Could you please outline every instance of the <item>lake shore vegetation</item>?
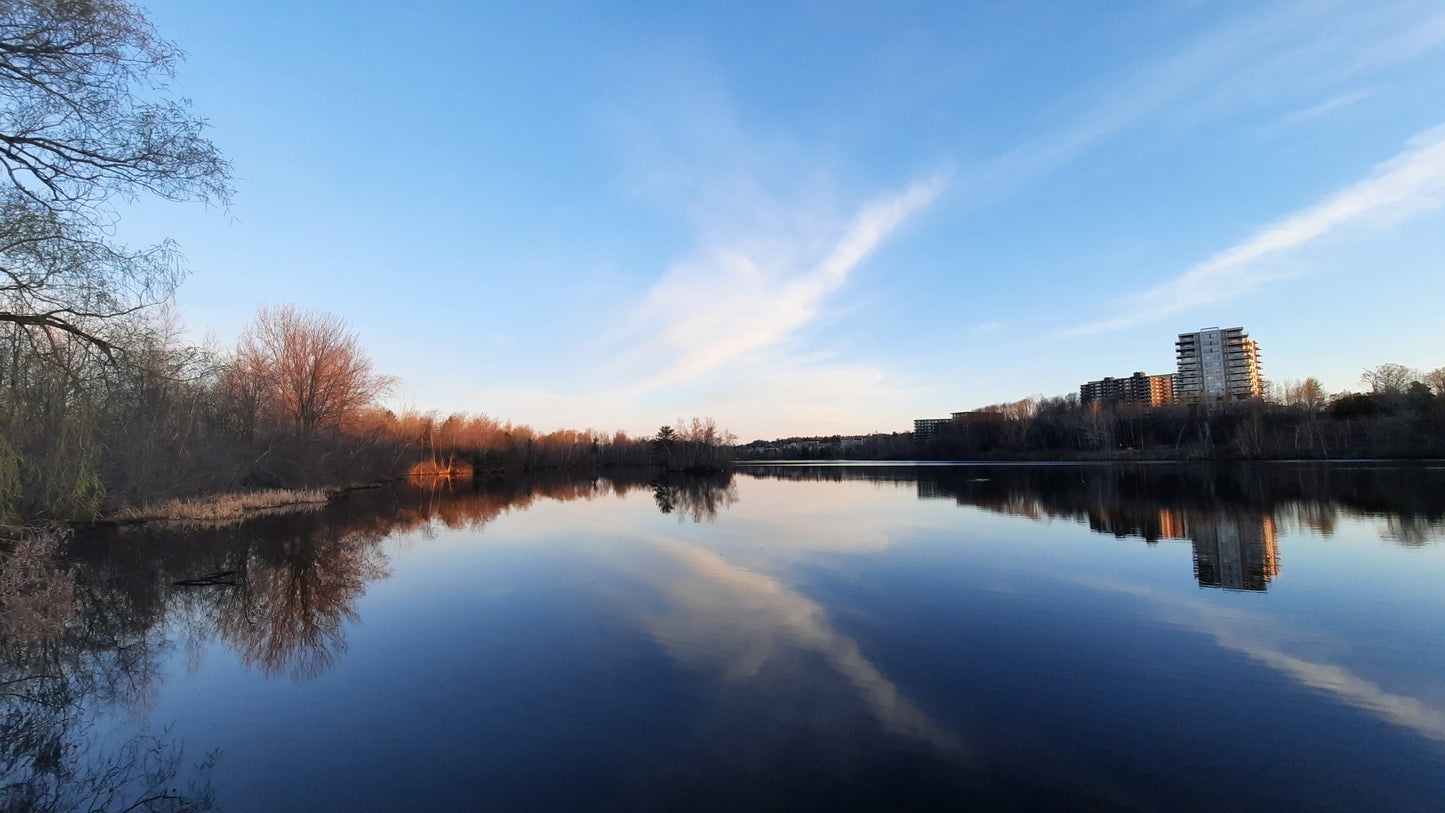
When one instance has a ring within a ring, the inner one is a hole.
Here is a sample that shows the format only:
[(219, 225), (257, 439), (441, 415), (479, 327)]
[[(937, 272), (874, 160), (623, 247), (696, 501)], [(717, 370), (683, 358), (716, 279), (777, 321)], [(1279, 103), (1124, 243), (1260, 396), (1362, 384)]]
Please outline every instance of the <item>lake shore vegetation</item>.
[(1445, 368), (1422, 372), (1389, 362), (1364, 371), (1360, 381), (1369, 391), (1326, 394), (1315, 378), (1272, 386), (1264, 398), (1236, 402), (1155, 405), (1081, 403), (1076, 393), (1058, 397), (1039, 396), (987, 406), (964, 414), (925, 438), (906, 433), (759, 440), (737, 448), (738, 459), (756, 461), (788, 459), (971, 460), (1147, 460), (1445, 458)]
[(462, 479), (536, 469), (595, 470), (633, 467), (669, 470), (721, 469), (729, 458), (732, 437), (705, 418), (660, 429), (661, 440), (590, 429), (546, 432), (479, 414), (393, 411), (378, 403), (395, 381), (376, 372), (357, 335), (335, 315), (283, 306), (262, 308), (232, 350), (188, 344), (169, 309), (133, 314), (126, 321), (127, 335), (114, 337), (112, 354), (86, 353), (85, 339), (60, 332), (48, 338), (61, 353), (30, 353), (15, 334), (0, 335), (0, 401), (0, 510), (5, 522), (90, 519), (222, 521), (257, 511), (311, 503), (318, 490), (416, 477)]
[(327, 503), (334, 492), (330, 490), (317, 488), (299, 489), (266, 489), (207, 495), (184, 499), (171, 499), (160, 503), (123, 508), (116, 512), (114, 518), (121, 522), (179, 522), (201, 524), (224, 524), (238, 521), (264, 513), (313, 510)]

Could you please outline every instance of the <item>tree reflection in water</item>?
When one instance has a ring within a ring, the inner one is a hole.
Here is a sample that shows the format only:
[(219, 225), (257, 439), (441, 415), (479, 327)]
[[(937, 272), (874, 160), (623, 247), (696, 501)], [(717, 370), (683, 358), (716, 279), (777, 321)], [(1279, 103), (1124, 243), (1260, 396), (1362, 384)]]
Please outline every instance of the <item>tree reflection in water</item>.
[[(345, 627), (358, 619), (356, 607), (368, 583), (390, 576), (382, 540), (407, 534), (429, 539), (435, 527), (478, 530), (510, 510), (524, 510), (540, 500), (569, 501), (620, 497), (649, 484), (644, 479), (571, 477), (555, 474), (467, 483), (420, 481), (381, 491), (354, 495), (314, 515), (262, 518), (240, 527), (209, 533), (203, 546), (195, 543), (196, 532), (151, 531), (142, 537), (165, 551), (154, 557), (173, 568), (164, 578), (180, 582), (204, 573), (231, 572), (234, 583), (182, 588), (168, 582), (174, 619), (189, 632), (187, 648), (193, 663), (198, 663), (211, 641), (237, 653), (244, 666), (305, 681), (325, 673), (346, 650)], [(680, 479), (673, 484), (681, 510), (701, 520), (737, 498), (728, 474), (690, 484)], [(118, 539), (92, 548), (93, 555), (108, 556), (118, 548)]]
[[(29, 538), (0, 546), (0, 810), (203, 810), (212, 806), (210, 759), (187, 761), (182, 745), (163, 729), (146, 729), (119, 743), (95, 735), (100, 722), (152, 706), (168, 658), (181, 643), (197, 666), (210, 645), (234, 651), (244, 668), (306, 681), (330, 670), (346, 652), (346, 634), (369, 584), (388, 577), (387, 545), (422, 544), (437, 527), (479, 530), (503, 515), (545, 501), (606, 500), (646, 489), (661, 513), (710, 522), (739, 499), (732, 475), (691, 478), (579, 478), (546, 474), (465, 484), (414, 484), (353, 494), (311, 515), (263, 517), (225, 530), (101, 529), (79, 535), (62, 549), (55, 538)], [(1278, 527), (1302, 528), (1329, 535), (1343, 518), (1369, 517), (1398, 544), (1420, 546), (1445, 536), (1445, 472), (1414, 468), (1345, 469), (1316, 466), (976, 466), (958, 467), (747, 467), (750, 476), (824, 480), (867, 479), (966, 506), (1036, 518), (1068, 517), (1099, 532), (1146, 539), (1190, 539), (1200, 585), (1263, 590), (1282, 567), (1272, 541)], [(815, 647), (873, 699), (871, 708), (902, 731), (931, 731), (908, 706), (888, 702), (891, 684), (873, 673), (844, 638), (809, 623), (822, 612), (806, 602), (778, 604), (775, 586), (704, 552), (654, 541), (674, 560), (712, 577), (685, 591), (696, 614), (670, 613), (654, 618), (654, 634), (684, 656), (704, 659), (735, 652), (744, 667), (759, 660), (751, 619), (781, 618), (780, 646)], [(764, 611), (720, 627), (715, 619), (750, 593)], [(235, 575), (203, 586), (180, 585), (223, 570)], [(719, 648), (717, 630), (733, 631), (734, 649)], [(706, 584), (732, 585), (708, 605)]]
[(1410, 465), (1232, 464), (1089, 464), (1035, 465), (971, 464), (960, 466), (835, 466), (759, 465), (741, 469), (750, 476), (790, 480), (866, 480), (915, 486), (920, 500), (945, 499), (989, 511), (1034, 519), (1064, 518), (1088, 524), (1092, 530), (1121, 537), (1141, 537), (1151, 544), (1163, 539), (1188, 540), (1192, 545), (1196, 580), (1203, 587), (1261, 591), (1282, 571), (1276, 536), (1281, 527), (1303, 528), (1329, 537), (1342, 517), (1383, 518), (1382, 537), (1406, 546), (1418, 546), (1445, 537), (1445, 472), (1432, 467)]
[(707, 472), (687, 475), (672, 474), (652, 483), (653, 497), (660, 512), (666, 514), (677, 514), (679, 521), (689, 518), (695, 523), (715, 520), (719, 510), (729, 508), (738, 501), (738, 493), (731, 473), (721, 472)]
[(268, 540), (245, 561), (241, 571), (242, 589), (224, 591), (216, 603), (216, 626), (221, 642), (238, 653), (243, 664), (270, 674), (286, 673), (302, 681), (325, 673), (346, 650), (344, 624), (358, 620), (354, 605), (364, 593), (367, 582), (388, 577), (386, 556), (380, 549), (381, 536), (373, 534), (354, 534), (340, 537), (299, 535)]
[[(669, 510), (701, 522), (737, 500), (731, 476), (677, 477), (656, 485), (645, 475), (579, 479), (558, 473), (471, 483), (417, 483), (351, 495), (313, 514), (263, 517), (228, 528), (204, 530), (173, 528), (95, 529), (66, 542), (61, 534), (35, 535), (0, 546), (0, 810), (207, 810), (215, 803), (209, 777), (215, 753), (193, 765), (167, 731), (146, 729), (103, 752), (95, 743), (97, 721), (124, 712), (144, 712), (153, 702), (164, 661), (182, 637), (193, 669), (213, 643), (235, 652), (245, 667), (307, 681), (330, 670), (346, 651), (346, 630), (369, 583), (390, 576), (383, 542), (389, 535), (413, 533), (425, 539), (436, 526), (478, 530), (510, 510), (524, 510), (540, 500), (571, 501), (621, 497), (640, 488), (664, 489)], [(197, 579), (218, 572), (230, 573), (223, 579)]]
[(132, 617), (125, 596), (61, 559), (59, 532), (22, 538), (0, 557), (0, 809), (33, 811), (112, 810), (201, 811), (214, 806), (209, 774), (215, 754), (193, 766), (186, 765), (182, 747), (164, 733), (141, 732), (112, 749), (95, 746), (94, 730), (98, 719), (112, 709), (145, 707), (153, 692), (158, 661), (168, 646), (151, 619)]

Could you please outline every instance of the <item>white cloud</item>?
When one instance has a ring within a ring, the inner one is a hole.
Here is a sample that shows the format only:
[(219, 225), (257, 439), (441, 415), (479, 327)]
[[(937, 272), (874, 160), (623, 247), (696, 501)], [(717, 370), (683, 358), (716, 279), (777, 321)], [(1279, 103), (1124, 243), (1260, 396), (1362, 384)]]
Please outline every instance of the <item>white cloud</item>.
[(912, 214), (929, 204), (940, 192), (941, 182), (935, 179), (916, 183), (899, 193), (882, 196), (866, 203), (845, 227), (831, 247), (811, 267), (795, 268), (788, 263), (810, 239), (800, 233), (794, 245), (774, 246), (780, 256), (752, 257), (743, 249), (725, 245), (710, 250), (704, 259), (674, 266), (647, 295), (643, 318), (659, 327), (647, 356), (666, 358), (660, 372), (638, 385), (643, 390), (695, 379), (746, 353), (777, 344), (817, 317), (828, 296), (842, 287), (851, 272)]
[[(839, 293), (873, 251), (942, 192), (939, 178), (925, 179), (860, 205), (848, 173), (829, 163), (829, 144), (805, 143), (765, 122), (743, 121), (723, 77), (689, 54), (665, 49), (634, 84), (600, 116), (613, 134), (624, 167), (619, 183), (628, 193), (654, 201), (679, 231), (692, 232), (692, 246), (642, 295), (640, 308), (610, 317), (611, 332), (582, 349), (578, 373), (561, 388), (518, 403), (518, 413), (559, 425), (615, 421), (643, 431), (681, 415), (708, 414), (746, 437), (885, 430), (919, 410), (911, 384), (857, 359), (865, 332), (842, 334), (847, 346), (812, 342), (813, 329), (840, 319)], [(1296, 114), (1318, 116), (1358, 100), (1346, 90), (1371, 80), (1368, 74), (1437, 47), (1445, 38), (1445, 16), (1431, 3), (1387, 2), (1343, 7), (1304, 1), (1263, 5), (1117, 74), (1102, 76), (1039, 117), (1056, 125), (1037, 135), (1012, 139), (1005, 152), (950, 177), (957, 209), (984, 208), (1072, 162), (1122, 132), (1163, 122), (1193, 124), (1250, 111), (1276, 121), (1303, 98), (1329, 100)], [(1188, 273), (1169, 288), (1137, 295), (1141, 301), (1181, 293), (1176, 310), (1207, 295), (1208, 275), (1192, 283)], [(995, 338), (1011, 323), (989, 321), (971, 328), (972, 339)], [(1250, 281), (1260, 279), (1259, 261), (1251, 261)], [(1112, 329), (1107, 325), (1075, 329), (1083, 333)]]
[(1125, 315), (1064, 330), (1062, 336), (1092, 335), (1157, 320), (1182, 311), (1246, 294), (1265, 283), (1295, 274), (1267, 265), (1315, 241), (1349, 227), (1363, 226), (1385, 227), (1422, 212), (1439, 208), (1445, 201), (1445, 125), (1437, 126), (1411, 139), (1407, 150), (1377, 167), (1369, 177), (1262, 230), (1246, 240), (1187, 270), (1180, 276), (1128, 297), (1121, 309)]
[[(1104, 77), (1069, 103), (1075, 111), (1062, 126), (963, 173), (959, 185), (969, 189), (971, 200), (978, 205), (1009, 194), (1069, 164), (1120, 132), (1166, 119), (1198, 124), (1256, 106), (1274, 110), (1293, 101), (1300, 92), (1327, 93), (1371, 73), (1411, 59), (1445, 44), (1445, 14), (1436, 3), (1404, 2), (1346, 5), (1311, 1), (1264, 4), (1164, 56), (1147, 62), (1121, 75)], [(1356, 102), (1365, 94), (1346, 93), (1296, 115), (1317, 115)]]
[[(691, 205), (685, 212), (700, 234), (692, 257), (674, 264), (653, 284), (634, 313), (621, 315), (617, 334), (598, 339), (606, 359), (588, 377), (601, 387), (578, 381), (590, 421), (624, 420), (635, 431), (646, 431), (680, 416), (705, 415), (745, 437), (773, 437), (783, 433), (848, 433), (896, 428), (897, 415), (910, 413), (902, 399), (913, 391), (867, 363), (842, 359), (844, 349), (810, 342), (806, 331), (826, 323), (837, 324), (859, 305), (832, 302), (859, 267), (909, 220), (941, 194), (945, 181), (935, 175), (861, 203), (847, 216), (830, 185), (803, 171), (780, 191), (728, 177), (717, 182), (734, 190), (747, 187), (756, 204), (748, 207), (736, 194), (723, 195), (714, 206)], [(551, 415), (559, 409), (578, 409), (576, 399), (552, 397), (552, 404), (532, 403), (528, 415)], [(674, 182), (709, 198), (707, 178), (685, 177)]]
[(1312, 120), (1332, 111), (1354, 104), (1366, 98), (1369, 94), (1363, 90), (1349, 93), (1338, 95), (1316, 105), (1287, 114), (1283, 119), (1285, 123), (1293, 125), (1302, 123)]
[(736, 222), (741, 206), (690, 212), (704, 236), (696, 258), (676, 263), (649, 289), (636, 312), (619, 316), (619, 333), (597, 340), (606, 359), (562, 390), (511, 391), (499, 414), (523, 414), (538, 427), (621, 426), (642, 434), (682, 416), (710, 416), (745, 439), (785, 435), (900, 430), (898, 415), (911, 414), (906, 399), (915, 392), (870, 364), (841, 360), (836, 348), (809, 346), (802, 335), (809, 326), (841, 317), (847, 309), (829, 304), (855, 271), (909, 219), (940, 195), (944, 182), (936, 176), (864, 202), (850, 218), (836, 217), (837, 202), (819, 192), (793, 200), (791, 207), (758, 189), (758, 211), (767, 212), (756, 225)]

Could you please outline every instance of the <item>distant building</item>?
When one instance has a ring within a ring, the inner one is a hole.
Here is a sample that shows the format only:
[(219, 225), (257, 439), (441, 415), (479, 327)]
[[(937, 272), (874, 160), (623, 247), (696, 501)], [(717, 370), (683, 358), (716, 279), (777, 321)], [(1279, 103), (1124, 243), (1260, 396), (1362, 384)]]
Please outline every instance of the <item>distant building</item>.
[(1182, 401), (1235, 401), (1262, 397), (1264, 383), (1261, 372), (1259, 345), (1241, 327), (1223, 328), (1213, 327), (1190, 333), (1180, 333), (1176, 342), (1177, 372), (1173, 383), (1174, 397)]
[(1126, 403), (1156, 406), (1173, 401), (1173, 377), (1169, 375), (1147, 375), (1142, 372), (1135, 372), (1132, 376), (1125, 378), (1106, 377), (1100, 380), (1088, 382), (1080, 386), (1080, 401), (1086, 405), (1094, 403), (1107, 404)]
[(930, 418), (914, 420), (914, 440), (919, 441), (928, 440), (944, 432), (961, 430), (966, 427), (1003, 422), (1006, 418), (1003, 412), (992, 410), (971, 410), (951, 413), (951, 418)]
[(991, 410), (972, 410), (952, 413), (952, 422), (964, 425), (972, 425), (988, 423), (996, 423), (1004, 421), (1006, 416), (1002, 412)]
[(926, 440), (945, 430), (954, 424), (953, 418), (928, 418), (914, 420), (914, 440)]

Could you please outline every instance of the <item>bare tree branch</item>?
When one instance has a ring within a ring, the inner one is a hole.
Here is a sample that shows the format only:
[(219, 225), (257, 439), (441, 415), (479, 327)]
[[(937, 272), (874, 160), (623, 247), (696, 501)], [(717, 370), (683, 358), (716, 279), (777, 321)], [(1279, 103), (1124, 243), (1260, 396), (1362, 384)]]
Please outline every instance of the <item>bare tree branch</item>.
[(181, 51), (159, 37), (139, 7), (125, 0), (14, 0), (0, 3), (0, 314), (0, 321), (63, 334), (91, 345), (113, 360), (114, 341), (104, 335), (104, 322), (168, 300), (182, 275), (178, 256), (168, 243), (136, 250), (115, 244), (108, 234), (117, 214), (109, 202), (154, 195), (166, 200), (228, 203), (231, 192), (230, 165), (205, 136), (206, 124), (191, 112), (187, 101), (166, 97)]

